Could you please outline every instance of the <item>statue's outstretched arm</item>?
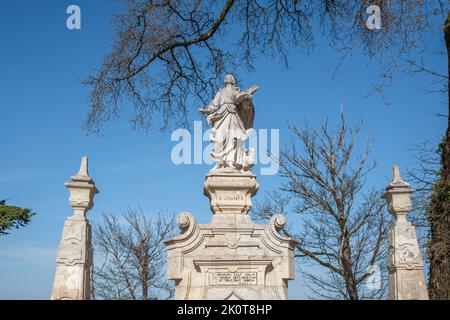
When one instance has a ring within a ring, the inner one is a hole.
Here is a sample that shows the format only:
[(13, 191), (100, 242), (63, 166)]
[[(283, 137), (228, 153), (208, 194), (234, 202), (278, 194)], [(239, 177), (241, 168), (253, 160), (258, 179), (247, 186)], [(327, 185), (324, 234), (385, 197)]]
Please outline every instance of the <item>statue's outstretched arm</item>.
[(214, 98), (208, 106), (204, 108), (199, 108), (198, 111), (200, 113), (204, 113), (209, 114), (213, 112), (219, 108), (220, 104), (220, 92), (218, 92)]

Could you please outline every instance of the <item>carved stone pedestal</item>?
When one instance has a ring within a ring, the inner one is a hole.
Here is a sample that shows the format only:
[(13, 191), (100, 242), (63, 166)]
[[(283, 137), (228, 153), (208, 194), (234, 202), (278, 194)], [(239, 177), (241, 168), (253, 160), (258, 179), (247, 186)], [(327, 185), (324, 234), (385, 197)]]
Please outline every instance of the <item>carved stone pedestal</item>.
[(389, 277), (388, 281), (389, 299), (394, 300), (428, 300), (428, 294), (423, 273), (423, 264), (421, 256), (414, 226), (405, 218), (411, 207), (411, 194), (415, 191), (410, 188), (408, 184), (401, 179), (398, 166), (394, 166), (393, 180), (387, 188), (383, 196), (387, 200), (389, 212), (394, 215), (395, 221), (389, 231), (389, 240), (388, 261)]
[(251, 207), (251, 197), (254, 196), (259, 188), (259, 185), (256, 181), (256, 176), (250, 172), (243, 173), (230, 171), (208, 173), (206, 179), (204, 186), (204, 195), (210, 199), (212, 214), (235, 214), (246, 215)]
[(177, 221), (181, 231), (181, 235), (166, 241), (168, 252), (168, 278), (175, 281), (176, 290), (175, 299), (287, 299), (288, 280), (292, 280), (295, 276), (294, 251), (295, 241), (280, 235), (279, 232), (285, 224), (285, 217), (276, 214), (267, 224), (254, 224), (247, 214), (251, 206), (251, 198), (256, 192), (259, 186), (253, 174), (234, 172), (214, 172), (207, 175), (204, 187), (204, 194), (210, 199), (213, 216), (210, 224), (197, 224), (191, 213), (181, 213)]
[(57, 258), (57, 263), (54, 284), (51, 300), (90, 300), (90, 275), (93, 258), (91, 244), (91, 228), (89, 222), (81, 217), (69, 217), (66, 221), (64, 227), (60, 245), (58, 249)]
[(417, 242), (415, 228), (408, 221), (404, 220), (395, 222), (389, 231), (389, 244), (390, 242), (388, 263), (389, 269), (389, 299), (394, 300), (428, 300), (428, 295), (423, 273), (423, 264), (419, 248)]
[(90, 277), (93, 260), (93, 255), (91, 241), (91, 226), (86, 218), (86, 214), (93, 206), (93, 200), (94, 196), (98, 191), (93, 180), (88, 174), (88, 161), (87, 157), (83, 157), (80, 169), (76, 175), (71, 177), (72, 181), (64, 185), (69, 189), (70, 195), (69, 201), (74, 210), (73, 215), (66, 220), (57, 254), (56, 264), (56, 270), (51, 298), (53, 300), (90, 300)]

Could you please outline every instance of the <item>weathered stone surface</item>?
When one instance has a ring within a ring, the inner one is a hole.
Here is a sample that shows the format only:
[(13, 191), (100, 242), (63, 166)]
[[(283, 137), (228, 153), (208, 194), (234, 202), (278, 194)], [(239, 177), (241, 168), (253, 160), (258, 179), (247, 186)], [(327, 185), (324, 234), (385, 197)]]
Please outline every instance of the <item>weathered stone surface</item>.
[(253, 128), (254, 116), (253, 94), (259, 90), (258, 86), (254, 86), (243, 92), (236, 84), (236, 80), (233, 75), (229, 74), (225, 76), (224, 83), (225, 87), (220, 89), (216, 94), (214, 98), (206, 108), (199, 108), (199, 112), (207, 115), (207, 121), (212, 127), (210, 138), (214, 145), (213, 150), (211, 154), (216, 164), (212, 171), (224, 169), (235, 169), (242, 172), (248, 172), (256, 162), (254, 149), (247, 150), (245, 147), (245, 142), (250, 136)]
[(406, 216), (411, 208), (411, 194), (415, 191), (410, 188), (408, 184), (401, 179), (398, 166), (394, 166), (393, 180), (387, 188), (383, 197), (387, 200), (389, 212), (395, 216), (395, 221), (389, 231), (389, 245), (388, 258), (389, 280), (389, 299), (396, 300), (428, 300), (428, 295), (423, 273), (423, 264), (416, 236), (415, 228), (411, 223), (407, 221)]
[(251, 207), (251, 197), (256, 194), (257, 190), (259, 189), (259, 185), (256, 181), (256, 176), (250, 172), (242, 173), (231, 170), (229, 171), (219, 171), (221, 169), (208, 173), (204, 186), (204, 195), (210, 199), (212, 214), (247, 214)]
[(216, 171), (207, 175), (203, 192), (211, 199), (211, 208), (214, 214), (210, 224), (198, 224), (190, 213), (181, 213), (178, 218), (178, 224), (181, 230), (180, 235), (165, 242), (168, 250), (168, 278), (175, 281), (176, 289), (175, 299), (287, 299), (288, 280), (294, 279), (295, 275), (294, 253), (295, 240), (281, 236), (279, 232), (285, 224), (285, 218), (280, 215), (273, 216), (268, 224), (254, 224), (247, 213), (251, 206), (251, 197), (256, 193), (258, 186), (254, 175), (249, 173), (245, 174)]
[(86, 216), (87, 211), (93, 207), (93, 197), (98, 191), (93, 181), (88, 174), (88, 161), (87, 157), (83, 157), (80, 169), (76, 176), (72, 176), (72, 182), (65, 184), (70, 193), (69, 201), (74, 210), (74, 214), (66, 220), (57, 254), (56, 264), (57, 263), (55, 276), (51, 298), (53, 300), (90, 300), (90, 277), (93, 260), (93, 254), (91, 242), (91, 228)]
[(168, 278), (175, 281), (175, 299), (287, 299), (288, 280), (294, 279), (295, 275), (294, 252), (295, 240), (281, 236), (279, 232), (285, 224), (285, 217), (276, 214), (267, 224), (254, 224), (247, 214), (252, 206), (251, 199), (259, 188), (256, 177), (250, 170), (255, 163), (255, 149), (245, 150), (245, 143), (253, 127), (254, 116), (253, 95), (258, 89), (256, 85), (245, 91), (241, 91), (232, 75), (227, 75), (224, 81), (225, 87), (219, 90), (209, 106), (198, 110), (208, 115), (207, 120), (212, 127), (211, 139), (214, 144), (212, 155), (217, 165), (207, 174), (203, 194), (209, 198), (213, 216), (210, 224), (197, 224), (193, 216), (186, 212), (179, 215), (178, 222), (182, 234), (165, 242), (168, 252)]

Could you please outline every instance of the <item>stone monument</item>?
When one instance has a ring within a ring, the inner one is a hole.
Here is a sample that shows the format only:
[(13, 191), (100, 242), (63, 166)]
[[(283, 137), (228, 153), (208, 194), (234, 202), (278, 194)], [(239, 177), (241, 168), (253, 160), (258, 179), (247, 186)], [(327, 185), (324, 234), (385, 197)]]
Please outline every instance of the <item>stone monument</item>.
[(177, 221), (182, 233), (178, 236), (165, 241), (168, 252), (168, 278), (175, 281), (175, 299), (185, 300), (200, 299), (287, 299), (288, 280), (295, 278), (294, 248), (296, 243), (293, 239), (282, 236), (279, 232), (286, 223), (283, 215), (274, 215), (267, 224), (255, 224), (248, 215), (251, 205), (251, 199), (256, 193), (259, 187), (255, 176), (250, 170), (255, 162), (253, 150), (246, 150), (244, 144), (252, 131), (254, 115), (253, 95), (259, 88), (255, 86), (246, 91), (241, 91), (236, 85), (233, 75), (226, 75), (225, 80), (225, 87), (218, 92), (210, 105), (198, 111), (208, 114), (207, 120), (212, 126), (211, 140), (214, 144), (212, 155), (216, 163), (214, 167), (206, 176), (203, 194), (209, 198), (213, 216), (210, 224), (198, 224), (190, 213), (186, 212), (180, 214)]
[(93, 206), (93, 200), (94, 196), (98, 191), (93, 180), (88, 173), (88, 157), (82, 157), (81, 166), (79, 171), (76, 175), (71, 177), (72, 181), (64, 184), (69, 189), (70, 195), (69, 201), (74, 211), (73, 215), (66, 220), (57, 254), (56, 263), (57, 263), (55, 276), (51, 298), (53, 300), (90, 300), (90, 280), (93, 257), (91, 241), (91, 226), (86, 218), (86, 214)]
[(411, 194), (415, 191), (410, 188), (408, 183), (404, 182), (400, 176), (399, 167), (394, 165), (393, 175), (393, 179), (387, 188), (383, 196), (387, 201), (389, 212), (394, 215), (395, 221), (389, 231), (388, 268), (389, 272), (388, 281), (389, 300), (428, 300), (428, 295), (423, 273), (423, 264), (421, 256), (414, 226), (405, 218), (411, 207)]

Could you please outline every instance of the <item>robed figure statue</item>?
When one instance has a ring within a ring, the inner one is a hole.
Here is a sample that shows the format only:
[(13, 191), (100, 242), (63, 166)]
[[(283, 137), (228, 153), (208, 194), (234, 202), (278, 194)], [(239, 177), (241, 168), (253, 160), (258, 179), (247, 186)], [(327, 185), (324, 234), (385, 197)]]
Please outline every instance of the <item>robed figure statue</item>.
[(211, 140), (214, 144), (214, 148), (212, 152), (212, 156), (216, 163), (215, 167), (211, 170), (227, 169), (245, 171), (249, 171), (255, 162), (253, 149), (246, 150), (244, 144), (250, 135), (252, 130), (255, 112), (252, 99), (254, 94), (258, 89), (257, 85), (252, 87), (246, 91), (241, 91), (237, 85), (233, 75), (227, 74), (224, 81), (225, 87), (219, 90), (211, 103), (207, 107), (198, 109), (198, 112), (207, 114), (207, 121), (212, 127)]

